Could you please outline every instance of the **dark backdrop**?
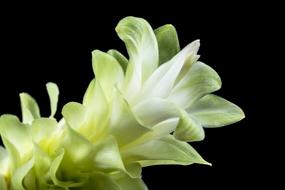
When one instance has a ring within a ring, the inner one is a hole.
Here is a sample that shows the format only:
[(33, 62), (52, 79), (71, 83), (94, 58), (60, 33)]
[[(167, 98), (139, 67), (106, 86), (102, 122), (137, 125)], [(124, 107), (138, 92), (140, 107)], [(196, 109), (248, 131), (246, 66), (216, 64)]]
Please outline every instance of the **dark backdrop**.
[[(114, 29), (119, 20), (128, 15), (138, 16), (147, 19), (154, 28), (164, 24), (171, 23), (176, 27), (182, 47), (196, 39), (201, 39), (201, 48), (199, 52), (203, 61), (215, 69), (221, 77), (223, 82), (222, 89), (216, 93), (240, 106), (244, 110), (246, 117), (243, 121), (223, 128), (213, 129), (206, 129), (206, 139), (202, 142), (192, 143), (205, 159), (213, 163), (212, 167), (200, 165), (180, 166), (157, 166), (143, 169), (143, 177), (150, 190), (167, 189), (193, 189), (197, 187), (231, 189), (237, 187), (246, 188), (250, 186), (267, 183), (266, 164), (261, 160), (267, 156), (263, 154), (264, 143), (260, 133), (266, 124), (259, 122), (262, 117), (258, 114), (262, 109), (259, 76), (263, 63), (257, 60), (263, 54), (256, 50), (263, 38), (259, 36), (257, 32), (264, 18), (254, 13), (254, 9), (241, 6), (237, 8), (233, 5), (226, 8), (212, 9), (208, 11), (202, 6), (179, 12), (179, 14), (167, 12), (155, 15), (148, 14), (147, 9), (144, 14), (136, 13), (119, 14), (115, 16), (107, 15), (113, 11), (107, 9), (105, 14), (98, 14), (99, 6), (93, 11), (89, 9), (83, 10), (65, 8), (55, 9), (24, 11), (16, 15), (17, 11), (4, 13), (1, 18), (0, 55), (0, 82), (1, 86), (0, 101), (0, 113), (12, 113), (20, 116), (20, 106), (18, 94), (24, 91), (30, 93), (39, 103), (43, 115), (49, 115), (49, 106), (48, 97), (45, 90), (45, 84), (50, 81), (57, 83), (60, 89), (59, 109), (68, 101), (81, 101), (82, 97), (89, 82), (93, 76), (91, 64), (91, 51), (95, 49), (106, 51), (112, 47), (125, 53), (125, 47), (116, 34)], [(60, 113), (56, 116), (60, 118)]]

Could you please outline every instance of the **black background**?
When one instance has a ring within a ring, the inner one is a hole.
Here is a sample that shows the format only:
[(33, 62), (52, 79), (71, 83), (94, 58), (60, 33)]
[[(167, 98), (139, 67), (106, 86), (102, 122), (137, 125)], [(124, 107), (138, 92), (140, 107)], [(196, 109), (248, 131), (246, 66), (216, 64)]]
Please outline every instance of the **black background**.
[[(253, 6), (243, 5), (218, 5), (214, 7), (202, 5), (185, 8), (186, 4), (181, 4), (179, 9), (170, 6), (160, 10), (159, 14), (153, 14), (147, 9), (143, 12), (122, 12), (118, 14), (108, 15), (114, 12), (98, 5), (92, 8), (66, 7), (52, 7), (40, 6), (36, 8), (24, 9), (20, 8), (6, 12), (1, 15), (0, 58), (0, 82), (1, 86), (0, 101), (0, 114), (11, 113), (20, 116), (20, 105), (18, 96), (19, 92), (28, 92), (37, 100), (44, 116), (49, 114), (49, 106), (48, 97), (45, 90), (45, 84), (50, 81), (57, 83), (60, 89), (59, 109), (69, 101), (81, 101), (86, 88), (93, 76), (91, 64), (91, 50), (98, 49), (105, 51), (114, 48), (126, 54), (124, 45), (117, 36), (114, 29), (119, 20), (128, 15), (146, 18), (154, 28), (170, 23), (176, 27), (180, 40), (181, 48), (196, 39), (201, 39), (200, 59), (215, 69), (219, 74), (223, 82), (222, 89), (216, 93), (240, 106), (244, 110), (246, 117), (243, 121), (223, 128), (213, 129), (206, 129), (206, 139), (202, 142), (192, 144), (204, 158), (213, 164), (212, 167), (200, 165), (182, 166), (157, 166), (143, 169), (143, 177), (150, 190), (167, 189), (221, 188), (225, 189), (254, 187), (267, 184), (274, 186), (269, 179), (272, 174), (266, 171), (273, 165), (268, 165), (271, 153), (262, 133), (267, 126), (263, 120), (262, 115), (266, 103), (264, 99), (264, 86), (267, 86), (267, 81), (262, 76), (262, 72), (266, 67), (265, 59), (266, 51), (262, 44), (266, 41), (265, 30), (268, 26), (267, 17), (257, 4)], [(60, 109), (56, 117), (60, 118)], [(169, 12), (169, 8), (177, 11)]]

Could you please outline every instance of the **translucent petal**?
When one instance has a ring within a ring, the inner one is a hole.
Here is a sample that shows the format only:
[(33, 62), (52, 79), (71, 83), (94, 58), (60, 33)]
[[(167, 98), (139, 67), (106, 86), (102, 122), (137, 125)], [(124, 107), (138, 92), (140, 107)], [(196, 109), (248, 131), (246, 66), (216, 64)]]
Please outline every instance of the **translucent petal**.
[(20, 93), (20, 97), (22, 113), (22, 119), (23, 123), (27, 124), (31, 124), (33, 120), (39, 118), (40, 116), (40, 111), (37, 102), (34, 100), (35, 99), (28, 94), (26, 93)]
[(46, 86), (48, 93), (50, 101), (51, 113), (50, 117), (54, 117), (55, 114), (57, 109), (57, 105), (58, 101), (59, 91), (58, 86), (54, 83), (50, 82), (46, 84)]
[(180, 47), (178, 38), (176, 30), (174, 26), (170, 24), (166, 24), (166, 25), (160, 27), (155, 30), (155, 34), (157, 39), (159, 50), (159, 64), (162, 64), (168, 61), (173, 57), (180, 51)]
[(234, 123), (239, 121), (245, 117), (243, 111), (236, 105), (222, 98), (212, 94), (210, 94), (205, 96), (200, 99), (188, 109), (189, 114), (196, 118), (204, 127), (220, 127)]

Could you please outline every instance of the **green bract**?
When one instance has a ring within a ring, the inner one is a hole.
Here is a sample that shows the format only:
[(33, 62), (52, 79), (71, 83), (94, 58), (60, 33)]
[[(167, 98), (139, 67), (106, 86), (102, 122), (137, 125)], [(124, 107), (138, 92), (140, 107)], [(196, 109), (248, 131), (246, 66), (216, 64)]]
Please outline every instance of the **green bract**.
[(210, 93), (217, 91), (221, 86), (221, 81), (218, 75), (212, 68), (198, 60), (199, 41), (194, 41), (181, 50), (175, 28), (171, 25), (165, 25), (153, 31), (150, 25), (143, 18), (127, 17), (120, 21), (116, 28), (119, 37), (125, 42), (129, 56), (129, 60), (116, 50), (110, 50), (106, 53), (98, 50), (92, 51), (92, 64), (95, 75), (84, 96), (82, 103), (72, 102), (66, 104), (62, 110), (63, 118), (58, 121), (54, 118), (57, 106), (59, 92), (57, 86), (53, 83), (48, 83), (47, 88), (50, 100), (51, 113), (49, 117), (42, 117), (36, 101), (29, 95), (25, 93), (20, 94), (22, 113), (22, 122), (15, 115), (2, 115), (0, 119), (0, 131), (2, 139), (6, 148), (0, 148), (0, 190), (7, 190), (140, 190), (147, 189), (141, 178), (141, 167), (164, 164), (172, 164), (187, 165), (195, 163), (208, 164), (195, 150), (188, 142), (204, 140), (204, 127), (221, 127), (241, 120), (244, 116), (242, 110), (231, 102)]

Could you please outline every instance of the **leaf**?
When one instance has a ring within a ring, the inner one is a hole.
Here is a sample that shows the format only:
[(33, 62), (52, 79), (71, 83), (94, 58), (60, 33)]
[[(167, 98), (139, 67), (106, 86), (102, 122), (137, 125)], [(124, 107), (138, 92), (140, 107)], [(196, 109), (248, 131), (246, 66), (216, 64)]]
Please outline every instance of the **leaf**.
[(120, 85), (120, 83), (124, 81), (123, 80), (124, 76), (123, 71), (120, 65), (115, 58), (108, 54), (100, 51), (96, 50), (92, 52), (92, 65), (96, 80), (100, 83), (101, 86), (105, 96), (106, 96), (107, 100), (111, 99), (113, 95), (113, 91), (115, 87), (115, 85)]
[(204, 127), (220, 127), (234, 123), (239, 121), (243, 119), (245, 116), (243, 112), (239, 107), (232, 103), (222, 98), (212, 94), (210, 94), (203, 97), (194, 104), (188, 109), (189, 114), (196, 118)]
[(31, 124), (33, 120), (38, 118), (40, 117), (40, 113), (39, 108), (37, 103), (29, 94), (25, 93), (20, 93), (20, 97), (22, 113), (22, 119), (23, 123), (27, 124)]
[(155, 30), (155, 33), (158, 44), (159, 50), (159, 64), (162, 64), (168, 61), (173, 57), (180, 51), (180, 47), (178, 38), (176, 30), (174, 26), (170, 24), (166, 24), (166, 25), (160, 27)]
[(119, 22), (116, 28), (116, 31), (120, 39), (124, 41), (130, 58), (128, 66), (126, 71), (126, 75), (124, 87), (126, 92), (126, 96), (128, 100), (132, 98), (140, 89), (142, 84), (154, 71), (157, 68), (159, 59), (158, 50), (158, 46), (156, 38), (152, 28), (151, 27), (148, 22), (143, 19), (134, 17), (126, 17)]
[(203, 96), (218, 90), (221, 86), (221, 80), (217, 73), (210, 67), (205, 64), (201, 62), (198, 62), (193, 65), (189, 71), (175, 86), (172, 90), (170, 95), (167, 99), (176, 103), (179, 107), (183, 108), (187, 108), (191, 106), (192, 104)]
[(59, 91), (58, 86), (54, 83), (50, 82), (46, 84), (46, 86), (48, 93), (50, 101), (51, 114), (50, 117), (54, 117), (55, 114), (57, 109), (57, 105), (58, 101)]
[(110, 49), (107, 53), (115, 58), (117, 61), (121, 66), (124, 72), (125, 72), (128, 65), (128, 59), (122, 54), (118, 51), (113, 49)]
[(127, 149), (123, 152), (124, 158), (128, 163), (134, 162), (138, 162), (143, 167), (154, 165), (166, 165), (170, 164), (187, 165), (195, 163), (204, 164), (210, 164), (204, 160), (188, 143), (180, 141), (176, 139), (171, 135), (159, 139), (155, 139), (140, 145), (135, 146), (131, 148)]

